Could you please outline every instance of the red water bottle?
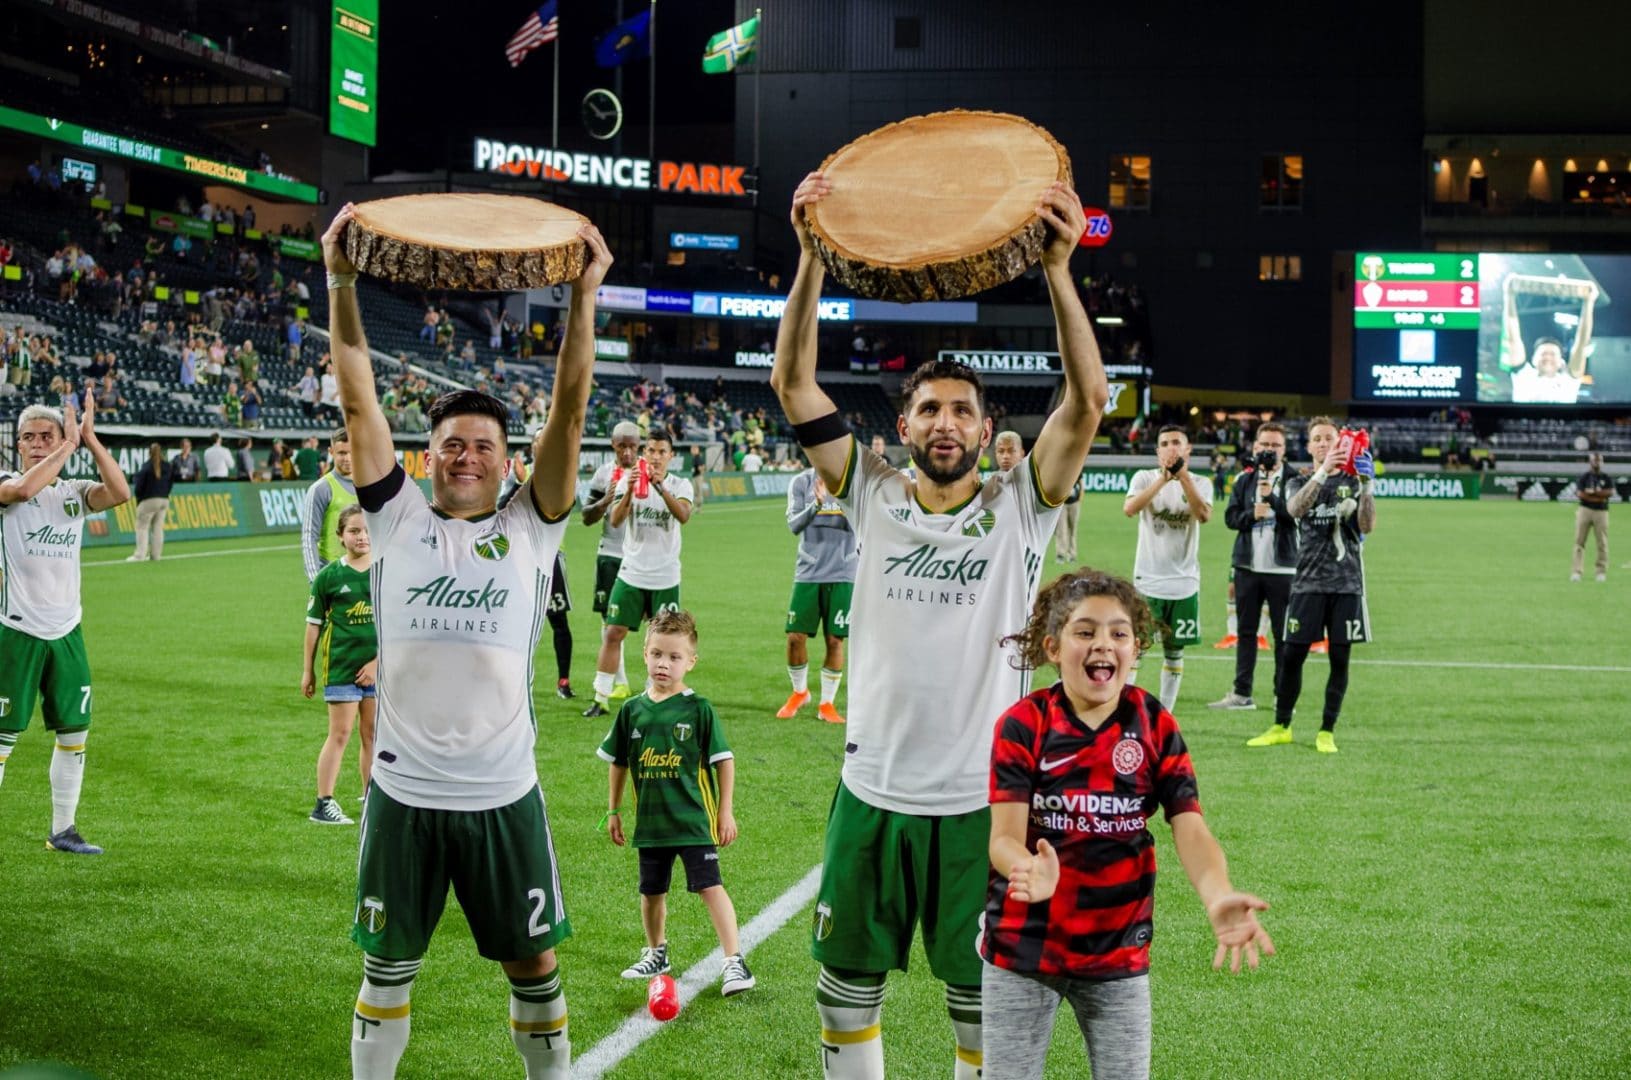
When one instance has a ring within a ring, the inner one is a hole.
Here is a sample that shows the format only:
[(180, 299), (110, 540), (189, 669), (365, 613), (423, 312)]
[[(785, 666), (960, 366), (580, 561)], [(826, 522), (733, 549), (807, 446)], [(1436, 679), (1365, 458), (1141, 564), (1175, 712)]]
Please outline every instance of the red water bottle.
[(680, 1010), (680, 1003), (676, 984), (671, 975), (663, 974), (653, 977), (648, 986), (648, 1010), (657, 1021), (666, 1022), (674, 1018)]
[(650, 475), (650, 468), (647, 459), (641, 458), (638, 463), (637, 474), (635, 480), (635, 498), (645, 498), (649, 495)]
[(611, 484), (615, 487), (617, 483), (621, 480), (624, 470), (620, 467), (615, 465), (610, 480)]
[(1369, 443), (1368, 431), (1364, 429), (1349, 429), (1345, 427), (1339, 430), (1339, 440), (1337, 446), (1337, 451), (1344, 461), (1339, 470), (1351, 476), (1357, 476), (1357, 471), (1353, 460), (1368, 449)]

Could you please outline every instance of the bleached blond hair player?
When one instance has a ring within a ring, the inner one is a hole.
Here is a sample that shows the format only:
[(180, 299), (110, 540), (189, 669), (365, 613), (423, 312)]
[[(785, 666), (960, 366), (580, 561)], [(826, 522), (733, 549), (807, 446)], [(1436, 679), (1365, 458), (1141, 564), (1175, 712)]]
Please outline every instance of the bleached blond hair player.
[(353, 477), (373, 542), (373, 598), (379, 646), (375, 762), (362, 817), (354, 939), (364, 950), (364, 978), (354, 1011), (351, 1048), (353, 1080), (389, 1080), (409, 1040), (410, 988), (452, 885), (482, 955), (499, 963), (510, 983), (509, 1028), (530, 1080), (565, 1080), (571, 1067), (567, 1015), (554, 946), (570, 934), (544, 801), (536, 770), (531, 668), (555, 560), (574, 500), (580, 444), (592, 376), (594, 301), (612, 258), (598, 231), (586, 223), (580, 233), (590, 257), (573, 287), (549, 416), (531, 447), (534, 469), (525, 492), (498, 509), (499, 488), (509, 466), (503, 402), (473, 391), (453, 391), (430, 406), (429, 500), (397, 464), (391, 434), (378, 400), (354, 284), (356, 272), (339, 245), (355, 207), (347, 204), (322, 237), (330, 291), (332, 350), (353, 458)]
[(791, 218), (802, 252), (781, 322), (771, 384), (819, 476), (850, 518), (861, 548), (855, 581), (845, 764), (827, 827), (823, 876), (816, 908), (812, 952), (821, 965), (816, 997), (821, 1019), (824, 1068), (828, 1077), (877, 1078), (884, 1076), (881, 1021), (886, 972), (905, 968), (915, 927), (921, 921), (930, 969), (943, 982), (955, 1040), (954, 1076), (974, 1080), (982, 1066), (980, 959), (974, 947), (988, 872), (990, 722), (1029, 688), (1028, 676), (1011, 668), (998, 640), (1026, 621), (1059, 505), (1080, 473), (1108, 400), (1108, 385), (1089, 321), (1071, 279), (1069, 260), (1087, 223), (1077, 194), (1058, 182), (1037, 193), (1037, 213), (1051, 228), (1042, 261), (1052, 301), (1065, 375), (1060, 400), (1026, 459), (982, 483), (976, 464), (993, 437), (979, 375), (961, 363), (927, 362), (905, 381), (896, 437), (909, 449), (915, 472), (910, 478), (858, 442), (817, 380), (817, 307), (825, 271), (815, 254), (803, 211), (833, 190), (825, 176), (812, 172), (795, 192)]

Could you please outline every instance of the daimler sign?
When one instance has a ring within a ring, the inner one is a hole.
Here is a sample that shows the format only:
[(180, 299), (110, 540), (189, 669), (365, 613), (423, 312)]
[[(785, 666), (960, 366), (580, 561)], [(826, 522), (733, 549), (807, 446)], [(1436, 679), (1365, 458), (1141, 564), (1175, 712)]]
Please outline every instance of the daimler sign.
[(1063, 375), (1061, 356), (1058, 352), (984, 351), (941, 350), (938, 355), (940, 360), (950, 360), (964, 364), (982, 373), (1036, 375)]

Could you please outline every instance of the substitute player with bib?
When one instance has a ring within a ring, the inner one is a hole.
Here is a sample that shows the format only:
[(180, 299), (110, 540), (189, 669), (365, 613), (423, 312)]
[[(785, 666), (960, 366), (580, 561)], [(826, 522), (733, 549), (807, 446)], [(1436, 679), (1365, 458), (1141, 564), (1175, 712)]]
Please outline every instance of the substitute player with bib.
[(1064, 379), (1058, 403), (1026, 459), (982, 482), (976, 465), (994, 433), (978, 373), (956, 362), (925, 362), (904, 383), (896, 438), (910, 450), (912, 477), (860, 444), (816, 380), (818, 303), (825, 271), (815, 252), (803, 209), (832, 191), (827, 178), (812, 172), (795, 191), (792, 218), (802, 251), (781, 322), (771, 383), (809, 459), (852, 523), (860, 548), (854, 591), (846, 754), (826, 831), (823, 871), (815, 912), (812, 953), (821, 966), (816, 993), (827, 1077), (880, 1078), (885, 1075), (881, 1023), (887, 971), (906, 968), (915, 929), (920, 923), (930, 970), (944, 984), (954, 1038), (954, 1077), (973, 1080), (981, 1069), (981, 960), (975, 949), (987, 875), (990, 720), (1029, 689), (1029, 674), (1010, 667), (999, 640), (1025, 622), (1061, 502), (1080, 473), (1108, 399), (1108, 385), (1092, 331), (1070, 275), (1069, 260), (1087, 224), (1078, 196), (1059, 182), (1037, 192), (1037, 214), (1050, 230), (1041, 261), (1053, 301)]
[(843, 674), (845, 640), (849, 632), (849, 615), (858, 555), (855, 537), (840, 502), (832, 496), (813, 467), (795, 475), (789, 486), (786, 518), (789, 530), (800, 539), (786, 627), (788, 672), (793, 692), (776, 715), (780, 719), (792, 718), (808, 700), (808, 637), (825, 629), (826, 649), (820, 676), (819, 718), (832, 724), (845, 722), (836, 707), (836, 696)]
[(606, 635), (600, 652), (594, 684), (595, 700), (583, 715), (590, 718), (606, 715), (624, 639), (646, 619), (660, 612), (679, 610), (681, 529), (693, 513), (693, 489), (688, 478), (671, 474), (668, 468), (674, 455), (670, 433), (660, 428), (650, 431), (638, 467), (625, 472), (615, 487), (608, 521), (614, 526), (625, 527), (623, 559), (607, 603)]
[(411, 987), (452, 888), (464, 912), (479, 954), (500, 964), (510, 984), (508, 1027), (530, 1080), (566, 1080), (571, 1070), (567, 1012), (554, 947), (571, 934), (536, 764), (531, 672), (553, 566), (573, 506), (580, 438), (592, 379), (595, 294), (613, 260), (597, 230), (586, 224), (579, 233), (587, 248), (586, 270), (573, 284), (549, 417), (533, 445), (534, 470), (526, 491), (498, 510), (497, 499), (508, 465), (505, 403), (469, 389), (445, 394), (430, 405), (429, 500), (397, 462), (389, 428), (378, 400), (354, 284), (356, 272), (339, 243), (356, 209), (347, 203), (322, 237), (331, 306), (331, 337), (357, 489), (373, 543), (373, 597), (379, 645), (375, 763), (363, 812), (353, 939), (364, 949), (364, 979), (355, 1004), (351, 1046), (353, 1080), (390, 1080), (409, 1040)]
[[(611, 632), (606, 617), (608, 602), (622, 562), (626, 524), (612, 525), (609, 513), (618, 479), (636, 467), (641, 448), (641, 438), (638, 426), (630, 421), (622, 421), (613, 426), (610, 439), (614, 459), (599, 465), (589, 481), (588, 500), (582, 508), (581, 521), (587, 527), (598, 523), (603, 527), (597, 548), (592, 610), (602, 616), (602, 646)], [(609, 701), (629, 697), (630, 689), (621, 642), (616, 653), (616, 671)]]
[(1303, 670), (1312, 645), (1326, 635), (1329, 639), (1329, 669), (1321, 728), (1314, 743), (1318, 752), (1335, 753), (1334, 731), (1348, 684), (1352, 645), (1371, 640), (1362, 558), (1363, 538), (1374, 529), (1376, 510), (1371, 484), (1375, 474), (1374, 462), (1368, 449), (1351, 457), (1334, 421), (1324, 416), (1313, 418), (1307, 426), (1308, 450), (1314, 466), (1286, 483), (1286, 507), (1299, 524), (1299, 550), (1283, 635), (1284, 657), (1277, 694), (1275, 725), (1246, 743), (1253, 748), (1292, 743), (1290, 727), (1303, 682)]
[[(87, 390), (83, 420), (77, 423), (71, 403), (61, 411), (44, 405), (28, 405), (17, 417), (17, 442), (23, 473), (0, 472), (0, 781), (8, 758), (40, 701), (44, 722), (56, 739), (49, 771), (53, 822), (45, 846), (57, 851), (94, 856), (104, 850), (83, 840), (75, 823), (85, 767), (85, 749), (91, 717), (92, 682), (81, 630), (80, 561), (85, 515), (117, 506), (131, 498), (126, 477), (94, 432), (94, 401)], [(101, 482), (60, 479), (63, 467), (81, 444), (92, 452)]]
[(1139, 471), (1131, 478), (1123, 513), (1139, 518), (1133, 582), (1159, 624), (1163, 653), (1158, 697), (1163, 708), (1173, 711), (1181, 687), (1184, 646), (1199, 644), (1201, 637), (1199, 614), (1199, 527), (1211, 517), (1213, 490), (1211, 479), (1193, 474), (1189, 467), (1190, 443), (1184, 428), (1169, 424), (1159, 429), (1157, 446), (1158, 468)]

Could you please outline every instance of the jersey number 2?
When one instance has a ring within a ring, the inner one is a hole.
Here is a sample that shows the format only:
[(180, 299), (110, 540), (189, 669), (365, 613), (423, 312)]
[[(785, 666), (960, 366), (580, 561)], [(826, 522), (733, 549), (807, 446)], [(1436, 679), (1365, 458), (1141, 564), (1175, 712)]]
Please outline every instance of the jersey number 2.
[(549, 923), (541, 921), (546, 909), (548, 894), (542, 889), (532, 889), (527, 892), (528, 901), (534, 901), (534, 906), (528, 921), (528, 936), (540, 936), (548, 932), (551, 928)]

